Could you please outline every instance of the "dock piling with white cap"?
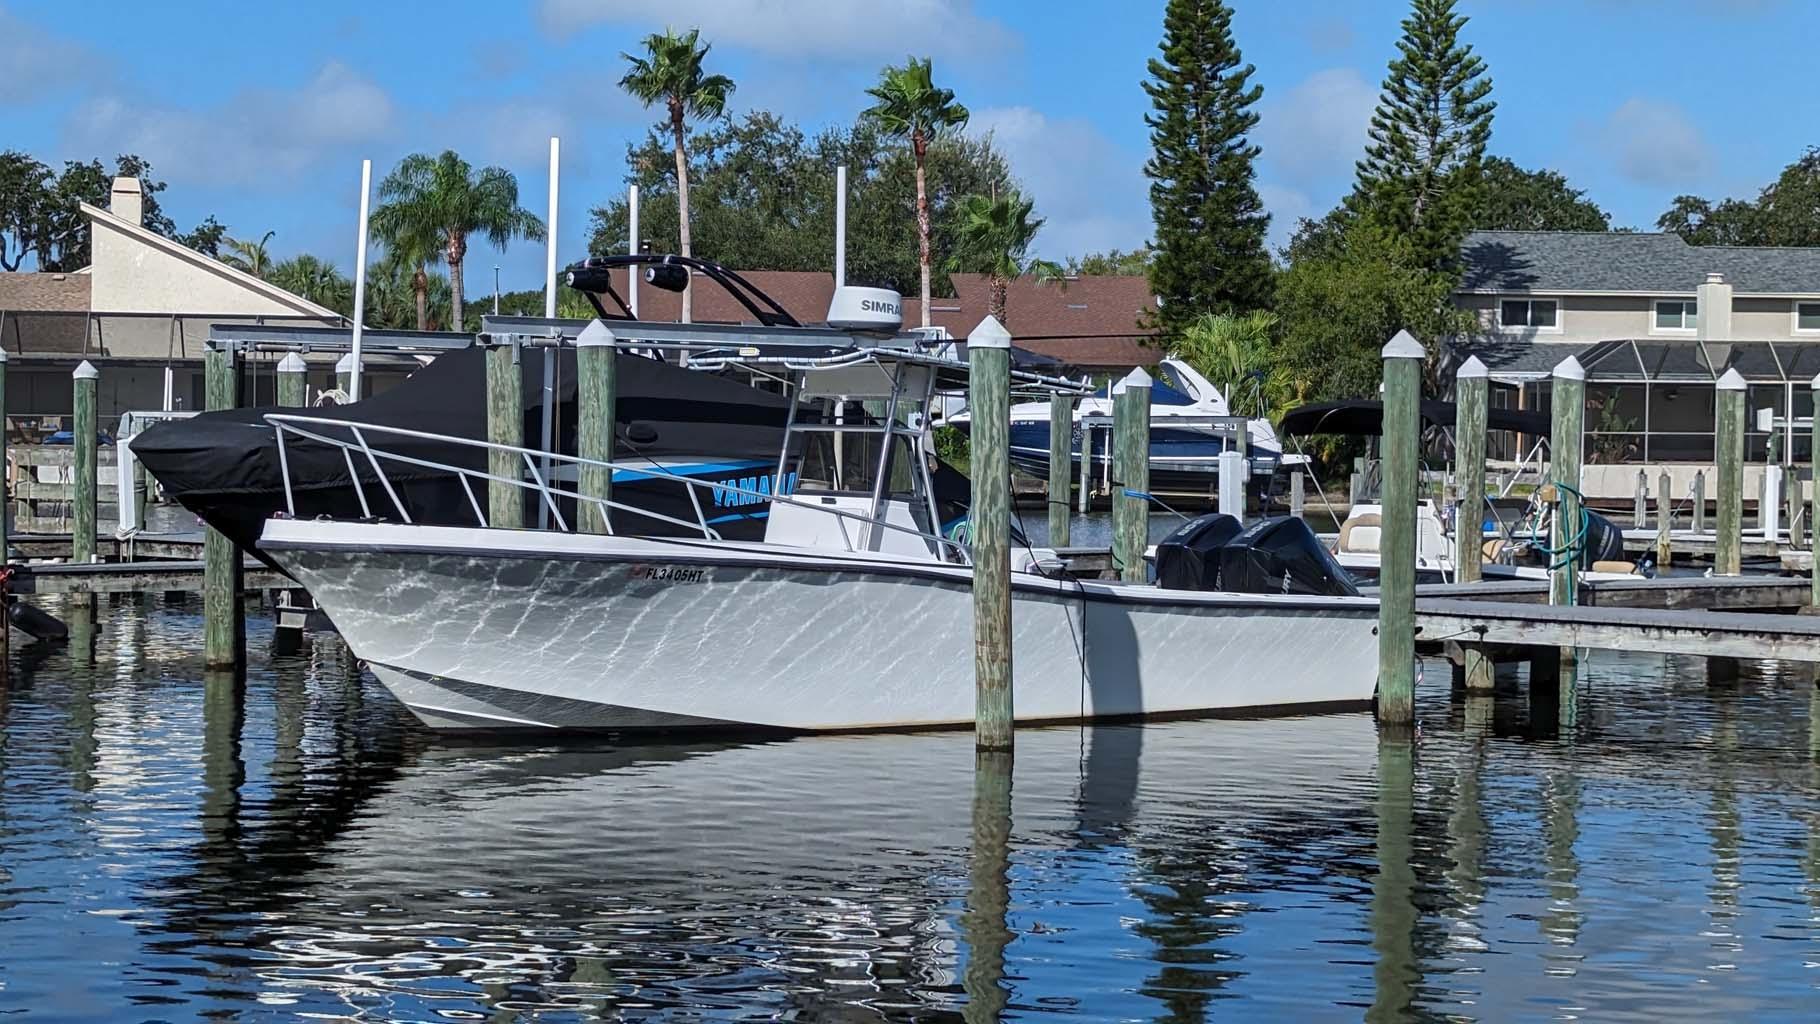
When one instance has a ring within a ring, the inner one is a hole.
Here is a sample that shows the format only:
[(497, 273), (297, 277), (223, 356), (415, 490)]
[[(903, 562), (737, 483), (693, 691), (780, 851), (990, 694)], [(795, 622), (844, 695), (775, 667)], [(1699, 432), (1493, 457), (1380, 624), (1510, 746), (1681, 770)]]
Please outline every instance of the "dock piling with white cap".
[(972, 497), (970, 516), (973, 571), (972, 586), (976, 697), (976, 747), (983, 751), (1009, 751), (1013, 748), (1014, 715), (1012, 685), (1012, 619), (1010, 571), (1009, 377), (1011, 336), (999, 321), (988, 315), (968, 337)]
[(1149, 489), (1149, 434), (1152, 379), (1141, 367), (1134, 369), (1112, 389), (1113, 405), (1112, 456), (1113, 565), (1122, 580), (1145, 583), (1148, 570), (1143, 556), (1148, 543)]

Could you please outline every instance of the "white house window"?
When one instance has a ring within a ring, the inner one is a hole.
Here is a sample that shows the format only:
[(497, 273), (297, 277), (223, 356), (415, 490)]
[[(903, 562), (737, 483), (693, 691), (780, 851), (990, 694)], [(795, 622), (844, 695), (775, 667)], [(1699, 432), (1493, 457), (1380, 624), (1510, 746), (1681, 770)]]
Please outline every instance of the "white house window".
[(1796, 303), (1796, 331), (1820, 333), (1820, 302), (1811, 302), (1804, 301)]
[(1511, 330), (1556, 330), (1559, 324), (1558, 300), (1548, 299), (1525, 298), (1521, 299), (1502, 299), (1499, 305), (1499, 328)]
[(1657, 300), (1654, 305), (1653, 328), (1658, 331), (1693, 331), (1697, 326), (1697, 302), (1693, 300)]

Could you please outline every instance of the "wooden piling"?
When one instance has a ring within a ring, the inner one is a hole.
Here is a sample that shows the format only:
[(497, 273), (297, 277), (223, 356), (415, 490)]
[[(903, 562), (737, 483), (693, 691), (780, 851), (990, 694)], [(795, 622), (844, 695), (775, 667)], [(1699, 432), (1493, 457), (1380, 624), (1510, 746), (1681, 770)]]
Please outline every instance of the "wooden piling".
[(276, 370), (277, 382), (277, 404), (282, 407), (299, 408), (307, 406), (307, 366), (303, 358), (296, 352), (290, 352), (279, 363)]
[(1113, 440), (1114, 460), (1113, 507), (1114, 565), (1123, 581), (1144, 582), (1148, 576), (1144, 555), (1148, 539), (1149, 500), (1132, 494), (1149, 494), (1149, 430), (1152, 384), (1150, 376), (1141, 368), (1135, 368), (1113, 388), (1114, 412)]
[[(1574, 357), (1569, 356), (1554, 368), (1552, 376), (1552, 423), (1550, 477), (1552, 482), (1572, 489), (1559, 488), (1551, 534), (1551, 545), (1559, 550), (1581, 533), (1581, 501), (1576, 493), (1581, 485), (1582, 467), (1584, 404), (1584, 370)], [(1563, 551), (1554, 557), (1557, 567), (1551, 575), (1551, 604), (1570, 605), (1576, 601), (1576, 581), (1580, 568), (1577, 557)]]
[[(1460, 582), (1475, 582), (1481, 578), (1483, 550), (1483, 524), (1485, 505), (1485, 468), (1489, 385), (1488, 368), (1474, 355), (1464, 363), (1456, 374), (1456, 474), (1459, 498), (1455, 519), (1456, 551), (1455, 557), (1456, 579)], [(1469, 665), (1469, 686), (1472, 675)]]
[(1788, 536), (1788, 546), (1797, 549), (1805, 548), (1805, 505), (1800, 467), (1791, 460), (1783, 465), (1782, 488), (1786, 507), (1784, 519)]
[[(486, 353), (486, 372), (488, 439), (492, 444), (523, 447), (523, 413), (522, 380), (516, 344), (490, 343)], [(519, 530), (523, 525), (523, 488), (493, 479), (488, 486), (489, 527)], [(523, 477), (524, 463), (519, 454), (489, 449), (489, 475), (515, 480)]]
[(1728, 370), (1716, 383), (1717, 395), (1716, 454), (1717, 464), (1717, 503), (1714, 575), (1741, 575), (1742, 511), (1742, 472), (1744, 452), (1746, 382), (1735, 368)]
[(1666, 569), (1670, 566), (1672, 558), (1672, 546), (1671, 535), (1673, 516), (1673, 504), (1671, 496), (1672, 481), (1669, 473), (1665, 470), (1660, 473), (1657, 502), (1657, 518), (1656, 559), (1659, 569)]
[[(205, 527), (204, 556), (205, 668), (234, 668), (244, 658), (244, 617), (240, 599), (241, 581), (241, 555), (231, 540), (212, 528)], [(238, 350), (205, 348), (205, 405), (211, 411), (236, 408), (239, 397)]]
[(1703, 470), (1697, 470), (1694, 477), (1692, 492), (1691, 528), (1696, 534), (1703, 532), (1705, 528), (1706, 508), (1706, 478)]
[(1810, 390), (1814, 392), (1816, 412), (1810, 434), (1810, 468), (1815, 484), (1813, 536), (1815, 540), (1812, 546), (1813, 557), (1810, 561), (1810, 608), (1820, 609), (1820, 374), (1810, 380)]
[[(613, 459), (616, 412), (617, 350), (613, 333), (602, 321), (596, 319), (583, 329), (577, 340), (577, 434), (578, 454), (584, 459), (609, 462)], [(605, 466), (582, 462), (579, 469), (578, 493), (585, 498), (611, 500), (612, 470)], [(578, 529), (582, 532), (606, 534), (611, 532), (609, 508), (583, 499), (577, 508)]]
[(1290, 471), (1290, 515), (1297, 519), (1305, 519), (1305, 475), (1301, 469)]
[(1644, 528), (1647, 524), (1648, 498), (1648, 481), (1646, 469), (1639, 468), (1634, 493), (1632, 527), (1638, 529)]
[(87, 563), (96, 561), (98, 525), (97, 446), (98, 423), (96, 406), (98, 370), (85, 359), (73, 372), (73, 471), (72, 562)]
[(1084, 415), (1081, 427), (1081, 476), (1077, 498), (1079, 515), (1086, 516), (1090, 509), (1090, 505), (1094, 467), (1093, 452), (1093, 432)]
[[(11, 562), (10, 543), (12, 519), (11, 497), (7, 471), (5, 418), (6, 412), (6, 372), (8, 359), (4, 350), (0, 347), (0, 561)], [(4, 607), (0, 605), (0, 612), (5, 611)], [(7, 632), (0, 628), (0, 633)]]
[(1049, 538), (1048, 546), (1052, 548), (1068, 547), (1071, 542), (1071, 524), (1072, 446), (1073, 400), (1071, 396), (1057, 393), (1051, 396), (1049, 426), (1050, 439), (1047, 505)]
[(1413, 694), (1415, 671), (1415, 605), (1416, 515), (1421, 374), (1425, 353), (1420, 343), (1406, 331), (1401, 331), (1384, 346), (1382, 469), (1383, 478), (1382, 521), (1380, 541), (1378, 721), (1395, 726), (1413, 722)]
[(1012, 638), (1009, 537), (1010, 527), (1009, 398), (1010, 335), (995, 318), (988, 316), (968, 336), (972, 498), (971, 514), (977, 750), (1009, 750), (1013, 747)]

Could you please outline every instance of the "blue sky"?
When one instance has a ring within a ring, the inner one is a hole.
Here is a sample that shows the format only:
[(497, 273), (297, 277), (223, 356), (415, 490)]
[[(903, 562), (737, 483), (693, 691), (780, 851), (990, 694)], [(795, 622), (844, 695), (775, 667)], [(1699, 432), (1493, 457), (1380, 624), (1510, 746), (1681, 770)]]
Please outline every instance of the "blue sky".
[[(97, 6), (30, 0), (0, 0), (0, 143), (51, 160), (139, 152), (170, 185), (163, 202), (183, 229), (212, 212), (240, 237), (272, 231), (279, 255), (307, 250), (351, 268), (361, 157), (374, 159), (376, 180), (405, 152), (447, 149), (518, 172), (524, 204), (543, 212), (548, 136), (563, 136), (562, 260), (580, 257), (589, 207), (623, 191), (623, 149), (651, 119), (617, 89), (621, 52), (654, 27), (699, 25), (714, 43), (713, 65), (738, 80), (734, 109), (771, 108), (812, 128), (851, 120), (881, 65), (910, 53), (934, 57), (937, 74), (974, 111), (974, 131), (992, 131), (1049, 222), (1038, 245), (1050, 257), (1142, 243), (1148, 235), (1144, 67), (1160, 36), (1162, 0), (666, 0), (532, 0), (522, 4), (453, 0), (438, 4), (180, 2)], [(1820, 143), (1811, 41), (1820, 30), (1820, 3), (1783, 0), (1463, 0), (1467, 38), (1488, 63), (1498, 103), (1492, 150), (1526, 165), (1557, 168), (1614, 214), (1616, 224), (1648, 227), (1676, 193), (1752, 195), (1808, 145)], [(1392, 0), (1235, 0), (1235, 35), (1263, 87), (1259, 182), (1280, 244), (1299, 216), (1323, 213), (1346, 189), (1406, 5)], [(543, 255), (523, 242), (501, 256), (481, 246), (469, 259), (471, 289), (479, 293), (499, 262), (506, 289), (540, 285)]]

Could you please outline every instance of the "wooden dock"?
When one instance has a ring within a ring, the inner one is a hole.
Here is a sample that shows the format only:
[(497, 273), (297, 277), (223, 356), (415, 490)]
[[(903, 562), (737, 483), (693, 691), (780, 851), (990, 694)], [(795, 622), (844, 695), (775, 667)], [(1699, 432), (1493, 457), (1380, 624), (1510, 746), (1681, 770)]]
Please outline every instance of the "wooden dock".
[[(201, 592), (203, 585), (203, 563), (200, 559), (120, 562), (29, 564), (15, 566), (6, 591), (14, 595), (102, 594), (160, 592)], [(296, 587), (294, 582), (259, 562), (249, 559), (245, 561), (243, 590), (250, 591)]]
[(1416, 613), (1419, 643), (1430, 644), (1445, 642), (1519, 648), (1575, 648), (1688, 655), (1711, 658), (1741, 658), (1820, 663), (1820, 618), (1748, 612), (1715, 613), (1702, 609), (1534, 605), (1455, 598), (1417, 598)]
[[(1587, 607), (1723, 611), (1785, 611), (1802, 609), (1810, 603), (1811, 585), (1807, 578), (1786, 576), (1747, 576), (1729, 577), (1671, 576), (1581, 583), (1577, 605)], [(1538, 580), (1501, 580), (1480, 582), (1419, 585), (1416, 589), (1417, 599), (1485, 601), (1531, 605), (1548, 603), (1549, 583)]]

